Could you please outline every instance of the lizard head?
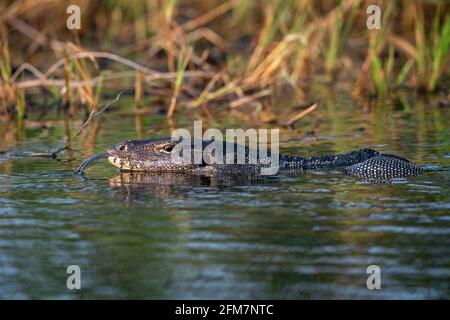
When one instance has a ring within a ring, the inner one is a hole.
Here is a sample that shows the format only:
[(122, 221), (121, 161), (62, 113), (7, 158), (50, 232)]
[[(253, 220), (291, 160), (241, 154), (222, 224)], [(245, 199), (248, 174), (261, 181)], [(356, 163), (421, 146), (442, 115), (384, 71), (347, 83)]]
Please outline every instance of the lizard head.
[(160, 139), (140, 140), (127, 140), (112, 146), (107, 149), (108, 159), (111, 164), (123, 170), (142, 171), (184, 171), (187, 169), (193, 169), (199, 166), (190, 162), (188, 163), (182, 163), (173, 159), (172, 154), (175, 147), (179, 142), (177, 141), (172, 141), (171, 138), (158, 138)]

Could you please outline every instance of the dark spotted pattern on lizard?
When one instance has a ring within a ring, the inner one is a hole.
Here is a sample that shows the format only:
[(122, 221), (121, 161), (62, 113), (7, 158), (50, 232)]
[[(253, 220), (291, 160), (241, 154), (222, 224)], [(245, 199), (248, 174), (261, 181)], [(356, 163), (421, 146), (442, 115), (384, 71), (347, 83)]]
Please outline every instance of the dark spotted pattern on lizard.
[[(181, 163), (173, 161), (171, 153), (177, 143), (169, 138), (160, 138), (141, 141), (135, 140), (128, 140), (113, 146), (107, 149), (108, 160), (114, 165), (123, 170), (158, 172), (176, 172), (195, 173), (208, 175), (221, 174), (259, 174), (261, 169), (268, 166), (260, 161), (261, 157), (257, 151), (258, 161), (254, 164), (249, 163), (249, 153), (251, 149), (245, 148), (245, 164), (226, 164), (192, 163)], [(279, 170), (288, 170), (331, 169), (340, 171), (353, 176), (368, 179), (392, 179), (416, 176), (426, 171), (422, 168), (413, 164), (406, 159), (395, 155), (381, 153), (371, 149), (362, 149), (344, 154), (331, 156), (303, 157), (279, 154)], [(234, 159), (237, 160), (235, 144), (223, 143), (231, 147), (230, 151), (234, 153)], [(202, 148), (201, 152), (212, 142), (203, 140), (200, 144)], [(194, 146), (194, 140), (192, 140), (192, 152), (196, 152)], [(224, 159), (226, 153), (224, 150)]]

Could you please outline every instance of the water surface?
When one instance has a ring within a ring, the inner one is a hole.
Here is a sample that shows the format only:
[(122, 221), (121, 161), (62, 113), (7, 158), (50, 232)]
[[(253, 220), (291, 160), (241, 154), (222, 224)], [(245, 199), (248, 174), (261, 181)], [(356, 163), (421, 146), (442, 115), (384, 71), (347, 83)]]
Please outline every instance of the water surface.
[[(450, 297), (450, 179), (448, 171), (427, 174), (393, 184), (375, 184), (332, 172), (314, 171), (302, 174), (277, 176), (256, 181), (206, 178), (175, 175), (122, 174), (103, 160), (87, 168), (86, 180), (70, 173), (84, 158), (104, 151), (105, 147), (127, 138), (146, 138), (170, 135), (165, 116), (152, 112), (135, 115), (125, 103), (91, 125), (75, 143), (73, 151), (60, 153), (57, 160), (35, 154), (57, 150), (81, 125), (81, 119), (66, 120), (52, 116), (46, 129), (34, 124), (31, 113), (23, 131), (12, 124), (0, 123), (0, 298), (202, 298), (277, 298), (333, 298), (337, 299), (386, 298), (433, 298), (446, 299)], [(283, 152), (301, 155), (321, 155), (345, 152), (366, 146), (404, 156), (419, 164), (448, 169), (450, 161), (449, 128), (450, 112), (424, 102), (378, 106), (368, 112), (346, 99), (340, 97), (323, 101), (317, 114), (301, 121), (297, 129), (280, 131)], [(82, 272), (82, 290), (72, 292), (66, 288), (67, 265), (79, 265)], [(224, 111), (210, 125), (220, 128), (253, 126)], [(382, 268), (381, 290), (368, 290), (366, 268), (374, 264)], [(192, 126), (193, 118), (185, 117), (177, 121), (177, 127)]]

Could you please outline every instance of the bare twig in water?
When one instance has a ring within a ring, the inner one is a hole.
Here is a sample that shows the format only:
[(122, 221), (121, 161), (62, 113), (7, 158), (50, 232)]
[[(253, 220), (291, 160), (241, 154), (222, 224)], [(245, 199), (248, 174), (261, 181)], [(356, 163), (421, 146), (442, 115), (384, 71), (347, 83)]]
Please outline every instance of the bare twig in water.
[(127, 89), (119, 92), (116, 96), (114, 100), (108, 102), (103, 108), (98, 111), (92, 110), (88, 118), (83, 124), (79, 131), (72, 137), (66, 145), (58, 149), (52, 153), (52, 156), (55, 157), (57, 153), (61, 152), (68, 149), (76, 138), (80, 135), (85, 128), (90, 124), (91, 120), (97, 117), (105, 111), (111, 105), (119, 100), (122, 94), (131, 90)]
[(291, 127), (293, 127), (296, 122), (305, 116), (313, 111), (318, 107), (318, 103), (316, 102), (315, 102), (306, 109), (297, 114), (292, 117), (287, 121), (286, 126)]
[(267, 89), (255, 93), (251, 95), (245, 96), (234, 101), (230, 103), (230, 108), (236, 108), (248, 103), (252, 102), (255, 100), (260, 98), (271, 94), (273, 90)]

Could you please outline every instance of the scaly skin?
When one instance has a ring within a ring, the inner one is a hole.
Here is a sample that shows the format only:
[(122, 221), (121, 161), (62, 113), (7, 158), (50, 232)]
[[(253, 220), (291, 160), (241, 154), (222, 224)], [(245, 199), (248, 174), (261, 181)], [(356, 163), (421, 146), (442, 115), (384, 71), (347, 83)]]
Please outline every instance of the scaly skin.
[[(268, 166), (261, 163), (259, 156), (256, 164), (249, 164), (249, 149), (245, 147), (245, 164), (236, 164), (236, 151), (234, 153), (235, 164), (211, 164), (207, 161), (198, 164), (192, 163), (176, 163), (171, 156), (172, 150), (178, 142), (173, 141), (169, 138), (162, 138), (142, 141), (128, 140), (107, 148), (107, 154), (109, 162), (123, 170), (157, 172), (173, 172), (192, 173), (205, 175), (226, 174), (256, 174), (260, 174), (262, 168)], [(280, 170), (298, 171), (312, 169), (331, 169), (340, 170), (347, 174), (366, 179), (390, 179), (416, 176), (424, 172), (424, 169), (411, 163), (406, 159), (395, 155), (385, 154), (369, 149), (363, 149), (344, 154), (332, 156), (304, 157), (285, 155), (279, 155), (279, 166)], [(201, 141), (202, 151), (212, 141)], [(236, 145), (223, 143), (230, 146), (235, 150)], [(194, 139), (192, 143), (194, 147)]]

